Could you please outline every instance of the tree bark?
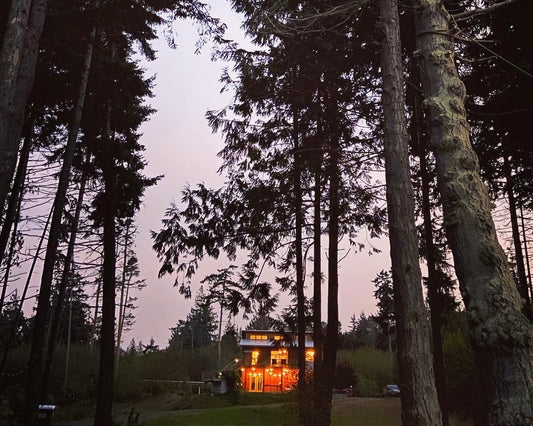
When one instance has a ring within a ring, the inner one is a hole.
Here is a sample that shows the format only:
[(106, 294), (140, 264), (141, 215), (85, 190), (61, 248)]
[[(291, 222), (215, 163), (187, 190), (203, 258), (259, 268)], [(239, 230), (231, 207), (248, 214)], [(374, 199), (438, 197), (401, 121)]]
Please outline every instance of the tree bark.
[(339, 211), (340, 165), (339, 167), (340, 145), (339, 136), (331, 129), (328, 149), (329, 155), (328, 175), (330, 180), (329, 193), (328, 252), (328, 286), (327, 309), (327, 327), (322, 365), (320, 373), (320, 415), (314, 419), (317, 425), (329, 425), (331, 421), (331, 410), (333, 381), (335, 373), (339, 326), (338, 301), (338, 267)]
[(114, 368), (115, 382), (118, 377), (119, 366), (120, 362), (120, 346), (122, 338), (124, 323), (126, 314), (127, 294), (126, 288), (127, 284), (126, 276), (127, 272), (128, 253), (130, 233), (130, 227), (131, 223), (129, 221), (126, 225), (123, 262), (121, 283), (120, 286), (120, 294), (119, 311), (117, 329), (117, 333), (115, 349), (115, 364)]
[(531, 305), (531, 300), (529, 296), (528, 286), (523, 253), (522, 252), (522, 246), (518, 221), (517, 206), (514, 190), (513, 179), (510, 165), (508, 159), (504, 157), (504, 172), (506, 180), (506, 188), (509, 206), (509, 212), (515, 256), (518, 289), (520, 295), (525, 301), (524, 312), (530, 320), (533, 320)]
[(322, 296), (321, 292), (322, 282), (322, 271), (321, 240), (322, 236), (321, 221), (321, 200), (322, 190), (321, 186), (322, 170), (322, 155), (317, 152), (314, 174), (314, 195), (313, 208), (314, 212), (313, 231), (313, 339), (315, 352), (313, 366), (313, 387), (314, 391), (313, 408), (313, 418), (317, 424), (322, 413), (321, 406), (321, 401), (324, 396), (322, 380), (323, 340), (322, 321)]
[(532, 278), (529, 259), (528, 246), (528, 242), (526, 234), (526, 229), (524, 215), (522, 205), (520, 205), (520, 211), (521, 225), (523, 245), (524, 253), (524, 257), (526, 261), (525, 264), (527, 268), (527, 279), (526, 281), (528, 288), (530, 300), (531, 300), (533, 304), (533, 288), (531, 278)]
[(529, 425), (533, 423), (533, 326), (522, 312), (522, 301), (517, 290), (504, 252), (498, 242), (490, 207), (488, 192), (480, 178), (478, 160), (471, 146), (464, 102), (465, 88), (458, 76), (454, 61), (454, 47), (449, 14), (439, 0), (419, 0), (414, 2), (417, 37), (417, 53), (425, 98), (424, 102), (430, 126), (430, 145), (437, 160), (437, 180), (442, 197), (446, 234), (453, 252), (455, 268), (468, 317), (471, 339), (487, 398), (486, 425)]
[(293, 141), (294, 147), (293, 151), (294, 155), (293, 164), (294, 205), (295, 221), (296, 286), (297, 305), (298, 351), (298, 405), (299, 421), (302, 426), (309, 425), (309, 417), (307, 388), (306, 377), (305, 345), (306, 330), (305, 311), (304, 277), (303, 272), (303, 258), (302, 235), (303, 224), (302, 203), (301, 174), (302, 176), (299, 139), (299, 120), (297, 107), (293, 105)]
[(433, 373), (433, 360), (429, 344), (430, 336), (426, 310), (423, 301), (416, 229), (414, 217), (414, 197), (410, 176), (407, 133), (404, 106), (403, 72), (401, 58), (398, 10), (396, 0), (381, 0), (381, 14), (384, 33), (381, 62), (383, 83), (384, 139), (385, 149), (386, 191), (389, 222), (389, 233), (392, 268), (395, 312), (397, 328), (398, 356), (402, 409), (402, 420), (404, 425), (425, 425), (430, 426), (441, 425), (441, 416)]
[(12, 2), (0, 56), (0, 211), (3, 210), (15, 169), (17, 161), (19, 143), (23, 125), (26, 103), (33, 85), (37, 60), (39, 44), (46, 14), (46, 0), (21, 0)]
[(12, 142), (9, 134), (10, 124), (14, 118), (15, 108), (14, 104), (17, 85), (17, 80), (23, 53), (24, 42), (31, 6), (31, 0), (16, 1), (12, 0), (3, 37), (0, 55), (0, 212), (4, 207), (12, 176), (12, 166), (13, 160), (10, 156), (15, 155), (14, 161), (16, 164), (16, 152), (11, 148)]
[(100, 308), (101, 290), (102, 285), (100, 280), (97, 280), (97, 286), (95, 295), (95, 299), (94, 314), (92, 324), (92, 336), (93, 342), (96, 342), (97, 329), (98, 323), (98, 317)]
[(115, 216), (116, 178), (114, 160), (111, 153), (111, 127), (110, 123), (112, 106), (108, 105), (104, 143), (108, 144), (109, 149), (103, 149), (104, 156), (102, 163), (102, 168), (104, 180), (103, 224), (104, 257), (103, 268), (102, 299), (102, 318), (100, 348), (100, 360), (94, 426), (112, 426), (113, 422), (112, 416), (114, 365), (115, 299), (116, 247)]
[[(426, 158), (427, 152), (427, 135), (425, 131), (421, 96), (418, 91), (413, 91), (414, 126), (413, 139), (416, 143), (419, 153), (422, 206), (422, 212), (428, 276), (428, 299), (430, 311), (430, 318), (434, 364), (435, 382), (441, 410), (443, 426), (449, 426), (447, 395), (447, 390), (442, 342), (443, 310), (443, 305), (439, 296), (439, 276), (436, 261), (436, 250), (433, 238), (433, 226), (431, 214), (430, 195), (430, 183), (432, 179), (429, 172)], [(418, 71), (415, 66), (412, 72), (416, 77), (417, 89), (420, 82)]]

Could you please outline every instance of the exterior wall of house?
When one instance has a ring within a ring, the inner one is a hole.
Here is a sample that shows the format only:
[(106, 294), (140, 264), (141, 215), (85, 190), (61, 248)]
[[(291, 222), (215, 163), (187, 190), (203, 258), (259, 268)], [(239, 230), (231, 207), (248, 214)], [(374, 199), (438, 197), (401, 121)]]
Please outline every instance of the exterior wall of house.
[[(298, 377), (298, 349), (296, 345), (296, 333), (284, 334), (269, 330), (260, 331), (254, 330), (244, 330), (242, 334), (240, 345), (243, 352), (241, 368), (241, 379), (243, 390), (251, 392), (283, 392), (291, 390), (296, 386)], [(307, 368), (313, 369), (314, 351), (311, 332), (306, 337), (306, 354)]]

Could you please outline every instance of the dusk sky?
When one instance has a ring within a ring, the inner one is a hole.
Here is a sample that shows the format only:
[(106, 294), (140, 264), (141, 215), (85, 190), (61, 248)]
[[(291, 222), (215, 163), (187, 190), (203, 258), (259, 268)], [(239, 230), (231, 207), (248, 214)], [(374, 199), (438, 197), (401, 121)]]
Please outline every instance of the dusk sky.
[[(161, 349), (167, 345), (171, 328), (188, 314), (194, 299), (186, 300), (173, 285), (175, 277), (170, 275), (158, 280), (159, 263), (151, 247), (150, 230), (159, 231), (164, 213), (172, 201), (180, 202), (182, 188), (187, 184), (193, 185), (202, 182), (211, 187), (217, 187), (223, 184), (225, 178), (215, 173), (221, 163), (216, 153), (222, 148), (222, 135), (212, 133), (204, 117), (207, 110), (220, 108), (231, 102), (231, 93), (220, 94), (219, 78), (223, 67), (232, 65), (211, 61), (210, 46), (205, 46), (200, 54), (195, 55), (195, 44), (198, 37), (194, 24), (181, 22), (176, 25), (178, 48), (170, 49), (163, 39), (157, 41), (158, 59), (144, 65), (148, 76), (156, 75), (154, 97), (148, 101), (157, 111), (141, 129), (143, 136), (141, 141), (146, 147), (145, 156), (148, 162), (146, 172), (148, 176), (165, 175), (158, 185), (147, 190), (142, 208), (137, 217), (139, 231), (136, 242), (136, 251), (140, 261), (141, 277), (145, 279), (147, 286), (137, 295), (136, 324), (124, 337), (122, 347), (127, 346), (131, 339), (147, 343), (152, 336)], [(382, 250), (381, 254), (369, 256), (366, 250), (357, 254), (351, 250), (340, 265), (340, 282), (339, 297), (340, 319), (345, 331), (352, 313), (358, 315), (363, 311), (367, 314), (375, 312), (372, 280), (380, 270), (389, 268), (388, 243), (384, 240), (368, 242), (366, 231), (361, 231), (361, 240)], [(233, 14), (225, 1), (211, 1), (213, 15), (219, 17), (229, 26), (229, 37), (241, 37), (239, 19)], [(202, 263), (192, 283), (193, 292), (198, 289), (203, 278), (217, 269), (228, 266), (230, 262), (221, 256), (217, 261), (207, 260)], [(236, 323), (241, 326), (246, 325), (239, 315)], [(307, 283), (311, 285), (311, 277), (307, 277)]]

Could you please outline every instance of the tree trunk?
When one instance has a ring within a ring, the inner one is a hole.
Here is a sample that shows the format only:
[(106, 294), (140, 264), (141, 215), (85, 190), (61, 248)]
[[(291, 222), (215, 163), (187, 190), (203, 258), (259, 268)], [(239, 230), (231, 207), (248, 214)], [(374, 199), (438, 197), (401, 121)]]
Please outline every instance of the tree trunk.
[(120, 358), (120, 346), (122, 338), (124, 324), (126, 312), (127, 297), (126, 290), (127, 282), (126, 278), (127, 270), (128, 252), (130, 232), (130, 224), (129, 220), (126, 226), (124, 249), (123, 265), (120, 294), (119, 310), (117, 330), (117, 335), (115, 349), (115, 364), (114, 368), (115, 382), (118, 376)]
[[(23, 53), (24, 42), (31, 6), (31, 0), (24, 0), (18, 1), (12, 0), (3, 37), (0, 55), (0, 211), (3, 211), (12, 176), (12, 163), (16, 161), (16, 152), (11, 145), (13, 140), (9, 136), (10, 123), (14, 120), (15, 107), (14, 105), (18, 76)], [(10, 158), (15, 154), (15, 159)]]
[(63, 387), (63, 391), (65, 391), (67, 387), (69, 378), (70, 364), (71, 339), (72, 329), (72, 298), (69, 301), (68, 323), (68, 327), (66, 347), (65, 365), (64, 374)]
[[(20, 209), (22, 201), (24, 183), (27, 173), (27, 167), (29, 158), (30, 148), (32, 144), (33, 135), (32, 124), (28, 126), (28, 133), (26, 134), (20, 155), (20, 159), (10, 195), (9, 200), (2, 225), (2, 229), (0, 233), (0, 264), (2, 264), (8, 244), (10, 233), (12, 237), (5, 270), (4, 281), (0, 298), (0, 314), (2, 311), (8, 284), (12, 256), (14, 250), (18, 223), (20, 215)], [(11, 231), (13, 226), (13, 233)]]
[(318, 419), (321, 415), (321, 401), (324, 396), (321, 373), (322, 371), (323, 349), (322, 312), (321, 306), (322, 302), (322, 296), (321, 291), (322, 281), (321, 236), (322, 238), (321, 219), (321, 183), (322, 155), (317, 153), (314, 175), (314, 204), (313, 208), (314, 212), (313, 235), (313, 333), (314, 349), (315, 353), (314, 357), (313, 386), (314, 391), (313, 410), (313, 419)]
[[(102, 298), (102, 318), (100, 348), (100, 360), (94, 426), (113, 426), (112, 416), (114, 365), (115, 300), (116, 239), (115, 228), (115, 211), (116, 181), (114, 160), (111, 154), (112, 150), (103, 149), (104, 157), (102, 163), (102, 168), (104, 180), (103, 225), (104, 256), (103, 269)], [(112, 143), (110, 126), (111, 106), (108, 104), (104, 143), (109, 145)]]
[(218, 368), (221, 369), (222, 367), (222, 350), (221, 346), (222, 332), (223, 310), (223, 303), (225, 295), (225, 290), (226, 276), (225, 274), (224, 279), (224, 280), (222, 284), (222, 296), (220, 302), (220, 311), (219, 315), (218, 334), (217, 342), (218, 358)]
[[(0, 233), (0, 264), (2, 263), (6, 250), (11, 232), (11, 228), (16, 218), (17, 212), (17, 206), (20, 205), (23, 194), (23, 187), (26, 176), (28, 162), (33, 139), (33, 120), (28, 120), (25, 132), (24, 141), (21, 148), (19, 160), (8, 203), (4, 215), (4, 220), (2, 224), (2, 229)], [(0, 312), (1, 310), (1, 304), (0, 302)]]
[[(449, 426), (447, 402), (447, 391), (442, 343), (443, 307), (438, 289), (439, 285), (439, 276), (436, 261), (436, 250), (433, 238), (433, 229), (430, 200), (430, 184), (431, 178), (426, 160), (427, 150), (427, 139), (425, 130), (421, 96), (417, 90), (413, 90), (414, 127), (413, 138), (417, 146), (419, 155), (422, 207), (422, 211), (428, 275), (428, 297), (430, 312), (430, 318), (434, 364), (435, 382), (442, 415), (442, 426)], [(419, 75), (415, 65), (412, 72), (419, 87)]]
[(518, 290), (522, 298), (525, 301), (524, 312), (530, 320), (533, 320), (531, 305), (531, 301), (529, 294), (523, 254), (518, 221), (516, 199), (514, 193), (513, 179), (510, 165), (508, 159), (504, 157), (504, 172), (506, 180), (506, 188), (509, 206), (509, 211), (512, 233), (514, 248), (518, 282)]
[(100, 280), (97, 281), (97, 286), (95, 296), (95, 300), (94, 315), (92, 323), (92, 336), (93, 342), (96, 342), (97, 328), (98, 322), (98, 318), (100, 307), (100, 303), (101, 289), (102, 285)]
[(529, 425), (533, 423), (533, 326), (522, 312), (522, 301), (517, 290), (504, 252), (499, 244), (491, 214), (488, 192), (480, 178), (478, 160), (470, 144), (469, 131), (464, 104), (465, 88), (458, 76), (454, 61), (454, 44), (450, 32), (450, 17), (441, 2), (436, 0), (419, 0), (414, 3), (416, 12), (417, 52), (425, 98), (424, 102), (430, 124), (430, 145), (437, 160), (437, 177), (442, 199), (446, 232), (454, 257), (455, 268), (467, 312), (473, 346), (488, 402), (486, 425)]
[(330, 181), (329, 194), (328, 250), (328, 284), (327, 315), (327, 326), (320, 383), (321, 389), (320, 408), (322, 412), (316, 420), (316, 425), (329, 425), (331, 421), (331, 409), (333, 382), (335, 373), (339, 325), (338, 302), (338, 250), (339, 228), (339, 195), (340, 179), (339, 156), (340, 145), (338, 136), (334, 130), (329, 135), (329, 158), (328, 173)]
[[(529, 259), (528, 246), (528, 242), (526, 234), (526, 229), (524, 215), (522, 205), (520, 205), (521, 228), (522, 232), (522, 236), (524, 252), (525, 264), (527, 268), (527, 278), (526, 282), (529, 290), (529, 294), (530, 300), (533, 304), (533, 292), (532, 279)], [(533, 305), (531, 309), (533, 310)]]
[[(45, 226), (42, 232), (41, 237), (31, 264), (30, 269), (28, 273), (17, 311), (15, 318), (18, 319), (22, 310), (30, 284), (34, 269), (38, 259), (40, 258), (40, 254), (43, 242), (44, 242), (46, 235), (51, 219), (53, 211), (53, 207), (47, 219)], [(2, 361), (0, 367), (0, 373), (3, 371), (9, 350), (14, 337), (15, 337), (17, 326), (18, 326), (17, 321), (14, 321), (11, 327), (10, 335), (7, 344), (6, 343)]]
[(43, 368), (43, 354), (45, 350), (47, 333), (51, 291), (54, 269), (59, 241), (63, 210), (66, 203), (66, 196), (69, 184), (71, 171), (82, 114), (92, 57), (95, 30), (93, 29), (84, 59), (79, 88), (72, 120), (68, 135), (63, 161), (54, 202), (54, 207), (43, 268), (38, 301), (32, 337), (26, 394), (26, 418), (29, 425), (32, 421), (29, 417), (36, 418), (37, 398), (40, 392), (40, 386), (42, 382)]
[(426, 310), (423, 301), (416, 229), (414, 217), (414, 198), (409, 169), (408, 141), (404, 111), (403, 73), (401, 58), (398, 10), (396, 0), (381, 0), (381, 14), (384, 33), (381, 62), (382, 67), (385, 159), (390, 248), (392, 267), (395, 313), (397, 328), (398, 356), (402, 409), (402, 420), (404, 425), (441, 425), (441, 414), (435, 384), (433, 370), (433, 360), (430, 347), (430, 336)]
[(46, 0), (13, 0), (11, 4), (11, 8), (0, 54), (0, 211), (3, 210), (17, 161), (18, 147), (23, 125), (26, 103), (33, 85), (38, 54), (39, 42), (43, 27), (46, 14)]
[(49, 382), (59, 329), (60, 321), (69, 282), (73, 274), (73, 269), (74, 251), (81, 212), (83, 205), (83, 200), (85, 192), (86, 180), (86, 174), (84, 174), (81, 181), (76, 204), (76, 208), (73, 220), (71, 226), (70, 237), (67, 252), (59, 286), (59, 289), (51, 321), (47, 355), (45, 361), (44, 370), (40, 394), (41, 401), (47, 401), (48, 395)]
[(305, 304), (303, 262), (302, 234), (303, 224), (302, 205), (301, 172), (301, 164), (299, 140), (298, 112), (296, 106), (293, 106), (293, 136), (294, 150), (293, 171), (295, 226), (296, 280), (297, 309), (298, 359), (298, 405), (299, 421), (302, 426), (309, 425), (309, 419), (308, 400), (306, 378), (305, 341), (306, 326), (305, 319)]

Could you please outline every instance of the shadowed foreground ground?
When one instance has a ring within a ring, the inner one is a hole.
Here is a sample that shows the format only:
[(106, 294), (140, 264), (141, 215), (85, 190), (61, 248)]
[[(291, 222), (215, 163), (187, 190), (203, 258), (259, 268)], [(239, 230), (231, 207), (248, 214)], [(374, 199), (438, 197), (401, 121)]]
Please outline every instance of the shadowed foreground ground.
[[(256, 426), (268, 425), (291, 426), (297, 424), (296, 407), (295, 402), (274, 402), (265, 404), (224, 406), (215, 408), (204, 408), (176, 409), (172, 401), (172, 395), (167, 395), (133, 404), (117, 404), (115, 411), (115, 421), (117, 425), (126, 425), (127, 416), (132, 407), (140, 414), (139, 424), (146, 426), (169, 426), (173, 425), (204, 426), (246, 426), (252, 424)], [(350, 398), (343, 395), (334, 395), (332, 426), (401, 426), (400, 402), (399, 398)], [(54, 421), (53, 425), (64, 426), (87, 426), (92, 425), (92, 419), (86, 418), (82, 420), (70, 421)], [(471, 426), (471, 423), (454, 416), (451, 420), (451, 426)], [(214, 398), (213, 405), (217, 406), (219, 402)]]

